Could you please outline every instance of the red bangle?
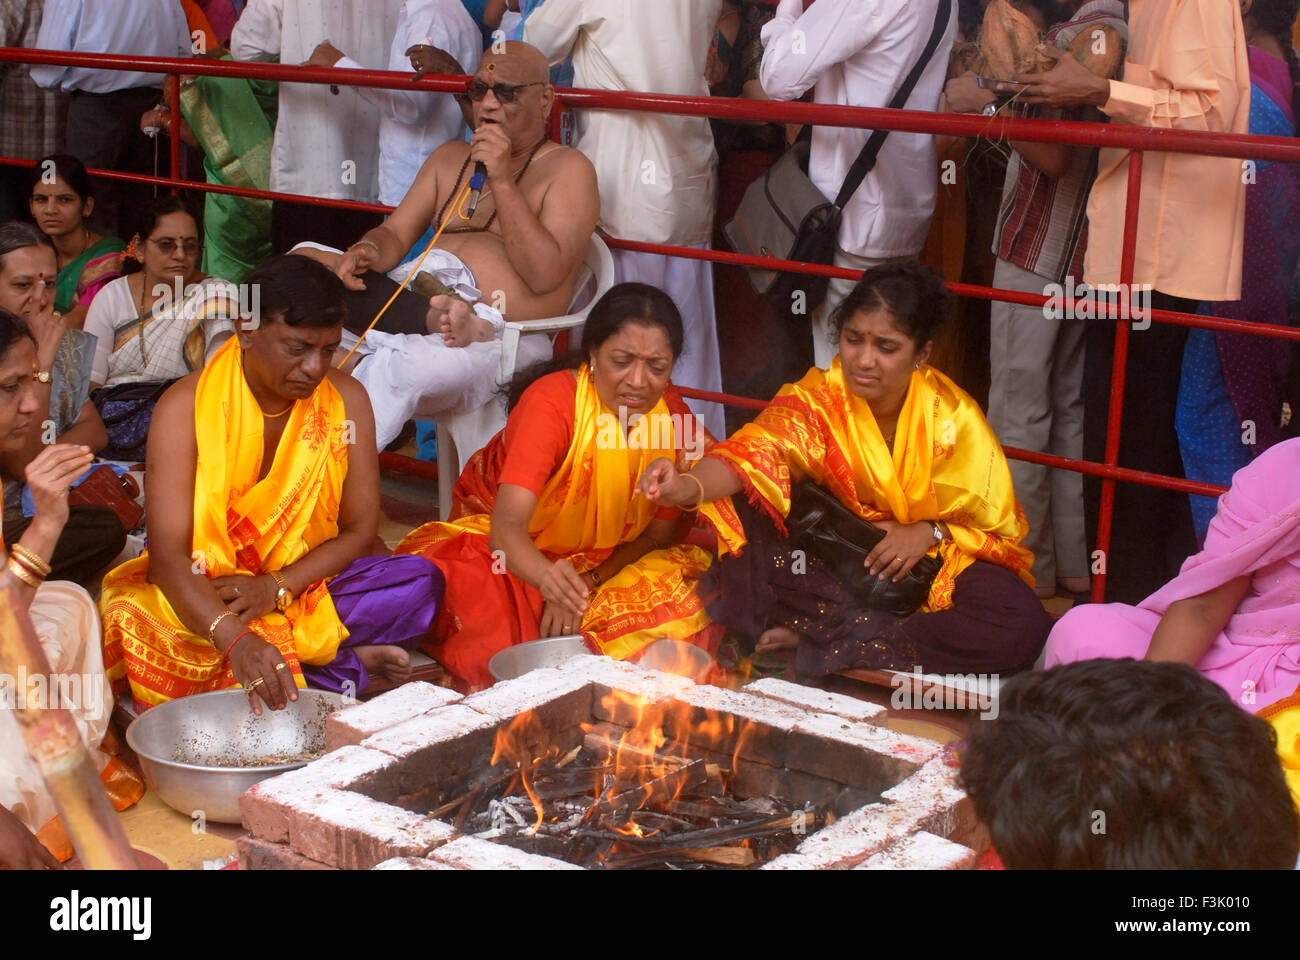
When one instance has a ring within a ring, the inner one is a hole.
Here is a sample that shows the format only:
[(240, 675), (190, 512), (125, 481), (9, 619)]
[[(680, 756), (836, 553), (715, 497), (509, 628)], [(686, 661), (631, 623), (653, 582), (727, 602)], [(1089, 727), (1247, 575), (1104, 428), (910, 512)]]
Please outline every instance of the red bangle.
[(222, 655), (223, 659), (229, 659), (229, 654), (241, 639), (247, 635), (257, 636), (251, 629), (246, 629), (239, 634), (238, 634), (234, 641), (230, 644)]

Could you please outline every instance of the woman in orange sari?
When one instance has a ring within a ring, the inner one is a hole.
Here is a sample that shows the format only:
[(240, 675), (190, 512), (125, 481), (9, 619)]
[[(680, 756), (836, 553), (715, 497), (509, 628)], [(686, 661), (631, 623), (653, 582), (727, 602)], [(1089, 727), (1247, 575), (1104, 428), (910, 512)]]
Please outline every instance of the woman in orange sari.
[(470, 460), (456, 487), (451, 523), (430, 523), (412, 532), (396, 550), (426, 556), (442, 570), (446, 581), (445, 600), (424, 645), (463, 689), (492, 683), (487, 661), (505, 647), (543, 637), (580, 634), (591, 649), (621, 659), (637, 656), (649, 642), (664, 636), (714, 648), (723, 631), (711, 623), (695, 590), (698, 579), (711, 562), (704, 549), (675, 542), (681, 517), (677, 509), (659, 509), (635, 493), (637, 479), (653, 459), (670, 456), (677, 463), (702, 453), (708, 436), (668, 381), (682, 343), (682, 320), (670, 297), (652, 286), (627, 282), (614, 287), (591, 309), (579, 351), (521, 373), (511, 385), (508, 426)]
[[(1020, 544), (1027, 529), (1001, 448), (974, 400), (928, 363), (947, 298), (940, 275), (915, 263), (892, 263), (869, 269), (832, 318), (840, 352), (828, 371), (813, 368), (799, 383), (786, 385), (757, 419), (717, 446), (686, 475), (668, 460), (654, 462), (638, 486), (656, 503), (684, 508), (698, 506), (718, 531), (720, 552), (735, 554), (719, 563), (721, 598), (708, 612), (737, 632), (759, 640), (759, 651), (794, 647), (796, 672), (816, 676), (854, 667), (952, 673), (1008, 673), (1031, 667), (1043, 647), (1051, 622), (1032, 591), (1031, 554)], [(886, 531), (863, 562), (873, 576), (899, 581), (927, 554), (941, 564), (920, 611), (904, 616), (865, 605), (812, 549), (801, 551), (785, 537), (794, 481), (808, 479), (830, 493), (850, 512)], [(729, 498), (743, 490), (757, 511), (742, 504), (743, 521)]]

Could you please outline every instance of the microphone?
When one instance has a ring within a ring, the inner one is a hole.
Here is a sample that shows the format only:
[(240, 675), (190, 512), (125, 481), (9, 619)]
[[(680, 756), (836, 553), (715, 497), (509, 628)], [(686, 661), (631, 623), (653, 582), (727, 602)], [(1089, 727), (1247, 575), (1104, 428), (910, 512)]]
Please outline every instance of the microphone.
[(469, 184), (470, 191), (467, 212), (468, 218), (472, 219), (475, 213), (486, 178), (487, 171), (485, 165), (479, 161), (475, 163), (475, 168)]

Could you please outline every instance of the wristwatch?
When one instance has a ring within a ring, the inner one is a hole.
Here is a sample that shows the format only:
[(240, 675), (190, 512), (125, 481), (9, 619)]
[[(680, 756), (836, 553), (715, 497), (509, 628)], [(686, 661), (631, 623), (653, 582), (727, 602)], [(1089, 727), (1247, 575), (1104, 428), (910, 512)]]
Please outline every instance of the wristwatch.
[(279, 571), (271, 571), (270, 574), (277, 584), (278, 589), (275, 603), (277, 611), (284, 614), (293, 601), (294, 597), (289, 589), (283, 576)]
[(44, 370), (40, 370), (35, 373), (35, 379), (42, 384), (49, 384), (52, 379), (52, 375), (50, 371)]
[(996, 99), (991, 101), (982, 108), (981, 115), (990, 117), (997, 114), (999, 107), (998, 101)]

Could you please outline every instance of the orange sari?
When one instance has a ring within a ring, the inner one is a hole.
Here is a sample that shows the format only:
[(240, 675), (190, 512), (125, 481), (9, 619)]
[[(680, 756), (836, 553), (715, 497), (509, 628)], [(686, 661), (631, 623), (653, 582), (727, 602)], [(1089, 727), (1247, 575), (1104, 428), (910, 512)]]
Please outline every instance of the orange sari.
[[(517, 453), (506, 445), (509, 426), (471, 459), (457, 485), (451, 522), (426, 524), (409, 534), (394, 552), (419, 554), (433, 561), (445, 574), (447, 595), (424, 646), (464, 687), (492, 683), (487, 664), (493, 654), (511, 645), (536, 639), (544, 602), (538, 590), (507, 571), (504, 558), (491, 552), (488, 536), (491, 511), (507, 462), (517, 455), (527, 459), (529, 438), (521, 437)], [(562, 462), (542, 487), (528, 530), (532, 541), (550, 559), (567, 558), (580, 574), (601, 564), (617, 546), (637, 539), (657, 514), (656, 507), (633, 491), (645, 467), (657, 457), (679, 458), (678, 433), (669, 429), (649, 429), (649, 424), (671, 424), (669, 406), (663, 397), (653, 411), (623, 438), (615, 415), (601, 404), (585, 365), (579, 369), (572, 411), (572, 439)], [(650, 552), (602, 583), (591, 595), (579, 629), (591, 648), (619, 659), (636, 655), (651, 641), (664, 637), (710, 643), (722, 632), (712, 625), (696, 592), (697, 581), (712, 560), (700, 547), (679, 544)], [(530, 403), (538, 403), (574, 374), (563, 371), (541, 379), (525, 393), (511, 418), (521, 417)], [(677, 417), (689, 411), (678, 401)]]
[[(755, 420), (709, 452), (741, 478), (750, 501), (769, 514), (783, 534), (793, 482), (808, 477), (831, 492), (847, 507), (866, 520), (893, 519), (901, 523), (943, 520), (952, 536), (938, 550), (943, 562), (922, 612), (950, 609), (956, 577), (978, 558), (1010, 569), (1032, 588), (1032, 554), (1020, 543), (1029, 527), (1014, 494), (1009, 471), (1002, 449), (977, 404), (948, 377), (928, 365), (915, 372), (897, 422), (894, 449), (887, 446), (866, 401), (853, 395), (845, 384), (838, 356), (828, 371), (812, 368), (799, 383), (786, 385)], [(718, 530), (720, 552), (741, 550), (746, 537), (729, 498), (705, 504), (700, 513)]]
[[(257, 575), (287, 566), (338, 534), (338, 514), (348, 455), (346, 411), (341, 395), (326, 378), (311, 396), (294, 404), (268, 474), (258, 481), (263, 453), (264, 417), (243, 376), (241, 348), (233, 337), (216, 353), (200, 375), (195, 400), (197, 451), (192, 548), (195, 567), (210, 579), (235, 574)], [(148, 582), (148, 552), (112, 570), (104, 579), (101, 606), (104, 624), (105, 666), (110, 680), (119, 687), (128, 682), (138, 710), (182, 696), (238, 686), (229, 666), (205, 636), (196, 635), (182, 623), (160, 588)], [(348, 634), (334, 607), (325, 579), (302, 591), (284, 614), (273, 612), (250, 622), (250, 629), (277, 648), (291, 668), (297, 686), (306, 687), (299, 662), (320, 666), (331, 662)]]

